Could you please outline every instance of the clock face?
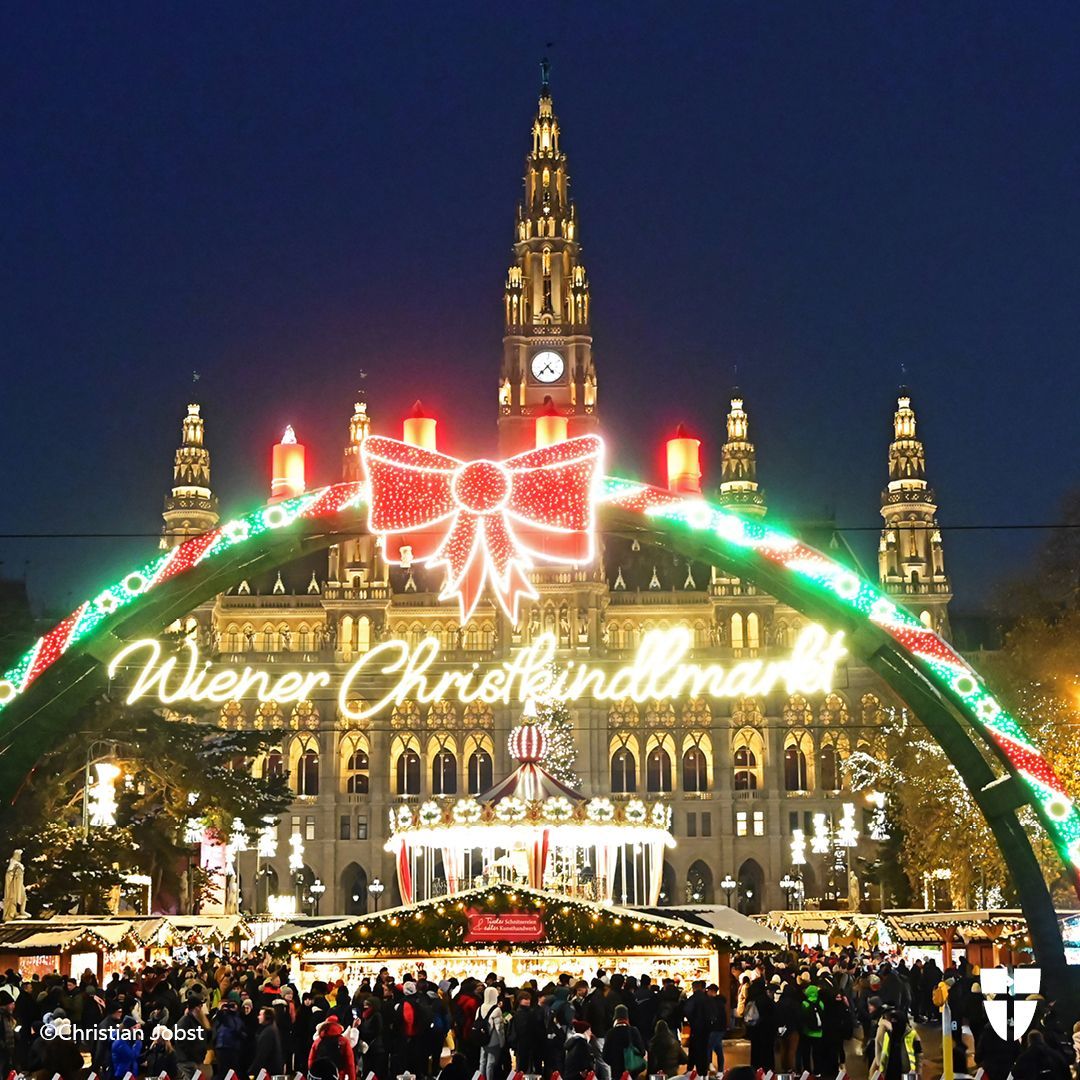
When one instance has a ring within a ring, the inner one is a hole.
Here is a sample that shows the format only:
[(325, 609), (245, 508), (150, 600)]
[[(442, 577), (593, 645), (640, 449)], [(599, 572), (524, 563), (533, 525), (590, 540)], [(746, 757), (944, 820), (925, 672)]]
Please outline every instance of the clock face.
[(534, 355), (531, 362), (531, 373), (536, 380), (542, 383), (553, 383), (562, 377), (565, 365), (563, 357), (557, 352), (548, 350), (540, 352)]

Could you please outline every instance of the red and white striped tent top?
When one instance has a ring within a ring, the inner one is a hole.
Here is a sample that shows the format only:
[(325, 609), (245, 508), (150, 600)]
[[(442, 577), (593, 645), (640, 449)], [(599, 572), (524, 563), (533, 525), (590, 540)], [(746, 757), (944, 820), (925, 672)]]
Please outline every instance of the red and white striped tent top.
[(524, 762), (507, 777), (488, 790), (477, 797), (479, 801), (493, 803), (508, 798), (515, 797), (527, 802), (562, 796), (574, 802), (582, 801), (584, 796), (558, 780), (536, 763), (532, 762)]

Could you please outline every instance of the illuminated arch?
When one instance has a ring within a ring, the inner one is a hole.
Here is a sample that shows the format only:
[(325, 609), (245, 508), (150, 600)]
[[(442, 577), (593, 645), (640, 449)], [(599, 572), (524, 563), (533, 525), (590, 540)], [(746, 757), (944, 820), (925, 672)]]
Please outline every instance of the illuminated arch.
[[(609, 478), (601, 485), (602, 528), (717, 567), (813, 620), (846, 632), (849, 651), (882, 677), (917, 716), (946, 753), (989, 823), (1012, 875), (1038, 957), (1049, 978), (1067, 979), (1060, 929), (1029, 838), (1016, 810), (1030, 805), (1049, 836), (1074, 886), (1080, 888), (1080, 814), (1061, 782), (1019, 723), (1003, 709), (979, 675), (943, 640), (871, 582), (778, 529), (687, 497), (631, 481)], [(66, 733), (82, 705), (105, 687), (107, 662), (120, 645), (161, 629), (236, 583), (329, 546), (361, 527), (362, 484), (343, 482), (261, 508), (157, 555), (84, 603), (37, 642), (0, 679), (0, 793), (10, 796), (44, 748)]]

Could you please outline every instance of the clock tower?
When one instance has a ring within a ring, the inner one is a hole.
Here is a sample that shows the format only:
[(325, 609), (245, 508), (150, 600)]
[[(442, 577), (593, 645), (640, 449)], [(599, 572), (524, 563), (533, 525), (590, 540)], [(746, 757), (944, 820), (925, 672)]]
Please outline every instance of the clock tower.
[(542, 82), (537, 114), (532, 127), (532, 151), (527, 155), (523, 202), (518, 206), (513, 257), (505, 285), (505, 328), (499, 390), (499, 446), (504, 457), (535, 446), (535, 418), (553, 409), (567, 417), (569, 437), (597, 431), (597, 380), (593, 362), (588, 281), (580, 256), (576, 210), (570, 198), (566, 155), (559, 149), (560, 131), (553, 109), (549, 83), (549, 64), (542, 61)]

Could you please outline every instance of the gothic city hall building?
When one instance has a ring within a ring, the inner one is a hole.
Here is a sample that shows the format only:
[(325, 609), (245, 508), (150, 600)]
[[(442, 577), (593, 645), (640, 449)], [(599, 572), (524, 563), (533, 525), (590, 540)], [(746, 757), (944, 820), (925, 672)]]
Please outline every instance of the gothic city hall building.
[[(648, 632), (683, 628), (690, 662), (732, 670), (749, 661), (785, 660), (816, 639), (806, 619), (785, 604), (722, 571), (627, 536), (600, 533), (591, 563), (530, 570), (536, 597), (523, 600), (515, 626), (486, 590), (463, 625), (457, 603), (439, 600), (443, 574), (417, 564), (390, 563), (378, 538), (361, 529), (326, 552), (292, 562), (262, 579), (247, 580), (191, 612), (180, 626), (203, 661), (239, 670), (327, 673), (302, 700), (283, 704), (248, 696), (214, 706), (223, 727), (264, 729), (281, 737), (253, 768), (286, 777), (295, 798), (269, 843), (239, 853), (239, 883), (245, 910), (266, 910), (275, 898), (295, 897), (302, 910), (313, 902), (309, 885), (320, 882), (321, 911), (354, 914), (400, 902), (398, 868), (387, 844), (400, 807), (420, 808), (487, 792), (515, 770), (507, 736), (522, 719), (522, 706), (395, 693), (401, 675), (361, 661), (389, 642), (437, 645), (429, 672), (507, 665), (544, 634), (553, 636), (555, 668), (588, 666), (612, 674), (634, 663)], [(868, 898), (872, 886), (859, 875), (875, 851), (873, 794), (853, 789), (848, 759), (871, 751), (889, 710), (899, 706), (873, 672), (845, 657), (834, 663), (826, 681), (791, 691), (780, 679), (763, 695), (604, 700), (584, 695), (566, 703), (573, 730), (575, 789), (589, 799), (662, 801), (671, 808), (670, 830), (676, 844), (664, 852), (660, 904), (727, 903), (749, 914), (790, 905), (793, 877), (807, 902), (842, 904)], [(604, 432), (603, 370), (594, 363), (590, 290), (561, 131), (545, 75), (534, 120), (504, 287), (503, 351), (491, 372), (492, 441), (502, 458), (565, 438)], [(901, 390), (890, 429), (883, 413), (879, 580), (888, 592), (934, 629), (948, 636), (951, 589), (911, 395)], [(164, 512), (163, 547), (177, 544), (219, 522), (210, 464), (212, 436), (196, 403), (187, 408)], [(752, 412), (736, 390), (728, 407), (719, 476), (704, 485), (707, 498), (742, 515), (764, 518), (770, 511), (751, 436)], [(363, 478), (362, 446), (373, 432), (402, 438), (399, 418), (381, 418), (377, 402), (360, 401), (341, 417), (343, 480)], [(274, 449), (273, 499), (304, 490), (303, 447), (289, 431)], [(827, 855), (812, 850), (815, 829), (834, 831), (852, 805), (859, 838), (841, 877)], [(679, 434), (668, 444), (669, 484), (685, 492), (701, 484), (694, 441)], [(795, 530), (810, 544), (858, 567), (856, 557), (833, 526), (814, 523)], [(439, 442), (436, 424), (418, 405), (404, 421), (404, 441), (433, 448)], [(613, 890), (616, 902), (644, 903), (638, 876), (620, 873)], [(436, 860), (418, 871), (429, 894), (437, 893), (446, 870)], [(469, 864), (473, 875), (514, 872), (479, 860)], [(348, 698), (338, 690), (353, 671)]]

